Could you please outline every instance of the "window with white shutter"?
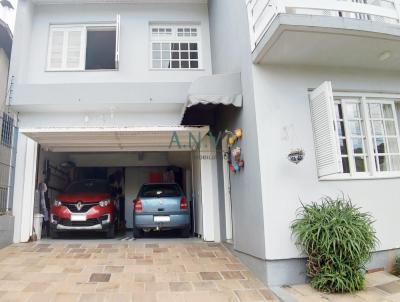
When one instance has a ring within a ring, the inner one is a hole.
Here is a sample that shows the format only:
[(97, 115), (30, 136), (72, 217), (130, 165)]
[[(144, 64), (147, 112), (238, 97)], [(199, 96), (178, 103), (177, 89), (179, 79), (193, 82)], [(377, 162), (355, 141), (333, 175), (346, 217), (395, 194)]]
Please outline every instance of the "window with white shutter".
[(63, 27), (53, 26), (50, 30), (50, 38), (48, 56), (48, 70), (82, 70), (84, 66), (84, 60), (85, 34), (85, 29), (83, 26), (69, 27)]
[(342, 172), (342, 167), (341, 158), (338, 145), (338, 136), (336, 132), (336, 120), (334, 106), (334, 102), (331, 82), (325, 82), (310, 93), (310, 100), (311, 116), (314, 135), (314, 140), (318, 174), (319, 177), (340, 173)]
[(52, 25), (50, 28), (49, 43), (47, 61), (47, 71), (75, 71), (109, 69), (113, 70), (118, 69), (119, 59), (120, 25), (120, 18), (118, 14), (115, 23), (71, 25)]
[(53, 70), (57, 70), (62, 68), (63, 67), (64, 45), (64, 40), (65, 32), (63, 29), (57, 30), (59, 29), (53, 29), (50, 33), (49, 53), (48, 58), (48, 69)]
[(322, 177), (337, 174), (334, 178), (375, 177), (400, 177), (400, 133), (399, 128), (400, 106), (400, 97), (391, 95), (344, 93), (337, 92), (333, 93), (330, 82), (325, 82), (320, 86), (310, 93), (310, 104), (317, 164), (318, 176)]

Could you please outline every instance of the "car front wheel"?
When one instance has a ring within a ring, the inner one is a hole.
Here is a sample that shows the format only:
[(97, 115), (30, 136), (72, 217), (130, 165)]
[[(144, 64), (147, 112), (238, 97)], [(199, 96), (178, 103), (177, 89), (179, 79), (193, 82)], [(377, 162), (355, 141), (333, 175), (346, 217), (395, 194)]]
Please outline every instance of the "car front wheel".
[(109, 238), (110, 238), (110, 239), (115, 237), (115, 226), (113, 223), (108, 229), (106, 233), (106, 237)]

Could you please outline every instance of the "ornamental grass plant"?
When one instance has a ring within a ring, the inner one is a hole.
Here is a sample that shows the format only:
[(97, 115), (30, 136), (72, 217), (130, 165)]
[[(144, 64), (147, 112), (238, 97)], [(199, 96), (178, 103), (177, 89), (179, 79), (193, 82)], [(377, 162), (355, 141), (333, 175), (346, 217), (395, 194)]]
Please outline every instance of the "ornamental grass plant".
[(313, 202), (298, 209), (297, 217), (291, 226), (292, 233), (296, 239), (296, 244), (307, 256), (307, 274), (311, 279), (311, 286), (317, 290), (329, 293), (340, 293), (353, 292), (364, 289), (365, 284), (365, 264), (370, 259), (371, 253), (377, 246), (378, 242), (373, 225), (374, 220), (369, 213), (363, 213), (360, 208), (353, 205), (350, 199), (339, 197), (335, 199), (325, 197), (319, 202)]

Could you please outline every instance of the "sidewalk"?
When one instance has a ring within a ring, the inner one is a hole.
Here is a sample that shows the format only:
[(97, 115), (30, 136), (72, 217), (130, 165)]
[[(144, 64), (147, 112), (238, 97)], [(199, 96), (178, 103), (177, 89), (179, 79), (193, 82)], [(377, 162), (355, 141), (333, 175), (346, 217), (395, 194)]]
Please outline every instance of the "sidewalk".
[(319, 301), (346, 302), (400, 302), (400, 279), (386, 272), (374, 272), (376, 273), (367, 274), (366, 279), (366, 289), (354, 294), (326, 294), (316, 291), (307, 284), (285, 286), (273, 289), (275, 293), (277, 293), (284, 302), (315, 302)]

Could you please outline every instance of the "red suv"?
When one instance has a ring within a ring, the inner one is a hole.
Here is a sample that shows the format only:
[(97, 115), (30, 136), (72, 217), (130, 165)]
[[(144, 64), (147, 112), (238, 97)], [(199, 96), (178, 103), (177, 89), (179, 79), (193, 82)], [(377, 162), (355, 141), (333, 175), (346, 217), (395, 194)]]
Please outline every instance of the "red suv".
[(58, 232), (67, 231), (96, 231), (105, 232), (108, 238), (114, 237), (115, 233), (115, 228), (117, 217), (116, 203), (114, 199), (112, 189), (108, 182), (104, 180), (85, 180), (83, 181), (75, 182), (70, 185), (63, 194), (58, 195), (51, 208), (50, 223), (51, 221), (50, 234), (52, 238), (57, 237)]

